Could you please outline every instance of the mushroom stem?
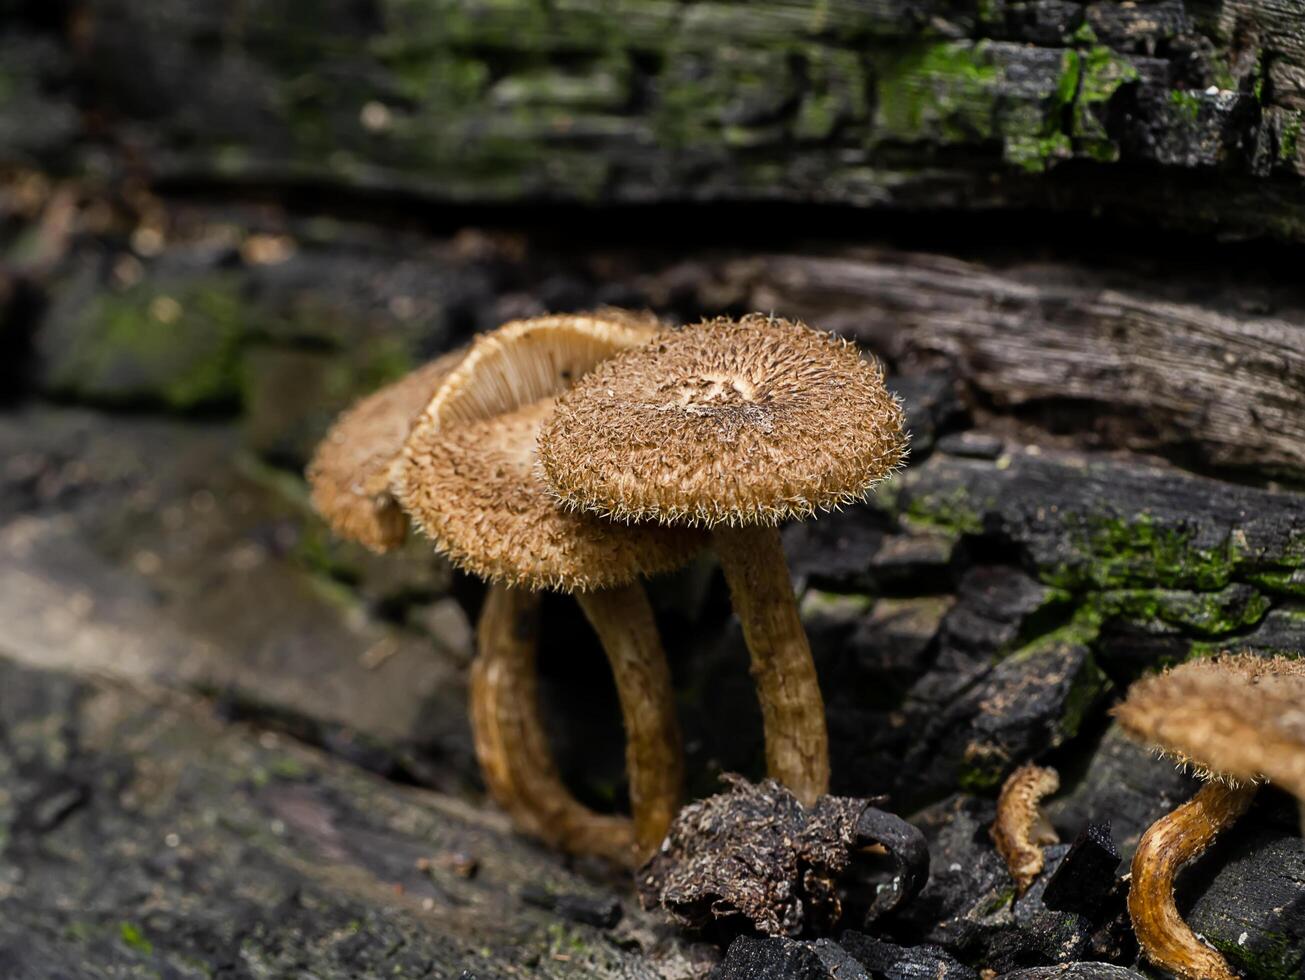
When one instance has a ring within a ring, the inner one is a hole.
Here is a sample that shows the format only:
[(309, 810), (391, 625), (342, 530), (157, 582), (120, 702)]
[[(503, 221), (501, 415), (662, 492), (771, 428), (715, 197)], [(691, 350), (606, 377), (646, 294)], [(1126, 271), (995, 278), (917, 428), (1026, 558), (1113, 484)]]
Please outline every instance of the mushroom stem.
[(577, 801), (564, 786), (547, 742), (538, 709), (535, 657), (539, 599), (536, 593), (496, 584), (489, 588), (478, 625), (478, 655), (471, 669), (470, 710), (476, 754), (490, 794), (521, 831), (572, 853), (595, 854), (629, 865), (635, 850), (633, 826), (629, 818), (596, 814)]
[(1237, 976), (1220, 953), (1203, 943), (1181, 918), (1174, 902), (1174, 883), (1177, 872), (1204, 852), (1220, 831), (1234, 823), (1248, 808), (1258, 787), (1253, 783), (1229, 785), (1216, 780), (1206, 783), (1191, 800), (1154, 823), (1142, 837), (1132, 862), (1128, 906), (1134, 930), (1148, 960), (1186, 980), (1237, 980)]
[(772, 527), (749, 526), (714, 529), (713, 539), (751, 657), (751, 668), (762, 710), (768, 775), (784, 783), (806, 807), (828, 791), (829, 775), (828, 738), (822, 697), (805, 630), (800, 618), (778, 530)]
[(646, 593), (639, 584), (579, 593), (575, 595), (602, 643), (614, 675), (626, 731), (626, 759), (631, 807), (640, 861), (651, 856), (660, 845), (680, 804), (683, 778), (681, 743), (674, 705), (669, 668)]

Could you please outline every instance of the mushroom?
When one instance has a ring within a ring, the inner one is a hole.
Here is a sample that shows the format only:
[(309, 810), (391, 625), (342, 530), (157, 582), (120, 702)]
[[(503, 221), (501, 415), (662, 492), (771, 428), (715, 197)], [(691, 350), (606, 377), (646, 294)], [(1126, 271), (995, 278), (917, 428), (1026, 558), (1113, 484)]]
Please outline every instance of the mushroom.
[(1128, 907), (1135, 931), (1147, 959), (1186, 980), (1235, 980), (1236, 975), (1220, 953), (1203, 943), (1181, 919), (1174, 901), (1174, 879), (1181, 869), (1201, 855), (1221, 831), (1234, 823), (1249, 807), (1260, 781), (1277, 782), (1299, 798), (1305, 800), (1305, 661), (1225, 654), (1214, 659), (1191, 662), (1134, 684), (1115, 712), (1122, 727), (1133, 736), (1194, 767), (1207, 781), (1194, 798), (1152, 825), (1141, 838), (1132, 863)]
[[(649, 604), (638, 577), (681, 567), (699, 549), (698, 536), (689, 531), (651, 527), (629, 528), (559, 509), (536, 469), (536, 433), (552, 414), (555, 397), (597, 364), (617, 351), (652, 340), (659, 328), (649, 320), (616, 316), (561, 316), (513, 322), (479, 338), (457, 369), (451, 373), (417, 421), (394, 471), (393, 492), (413, 521), (459, 567), (524, 595), (526, 590), (553, 589), (574, 594), (602, 643), (613, 670), (626, 729), (634, 846), (628, 849), (628, 839), (603, 838), (591, 824), (582, 836), (558, 814), (548, 812), (554, 801), (530, 800), (541, 818), (535, 832), (570, 850), (622, 851), (629, 861), (643, 860), (661, 842), (678, 805), (682, 776), (682, 761), (668, 668)], [(532, 677), (533, 648), (511, 633), (501, 647), (512, 678)], [(521, 691), (510, 701), (518, 706), (531, 692)]]
[(998, 799), (996, 818), (989, 834), (1016, 882), (1017, 894), (1022, 896), (1045, 867), (1043, 845), (1056, 843), (1058, 839), (1054, 829), (1041, 810), (1041, 800), (1059, 790), (1059, 775), (1055, 769), (1026, 764), (1013, 772), (1004, 783)]
[[(539, 715), (535, 682), (535, 623), (539, 598), (533, 593), (491, 583), (477, 625), (477, 656), (471, 668), (470, 712), (477, 758), (491, 796), (508, 811), (522, 830), (574, 850), (626, 861), (634, 848), (633, 826), (627, 818), (597, 814), (582, 805), (567, 791), (551, 755)], [(465, 348), (430, 362), (361, 401), (341, 415), (318, 447), (307, 470), (313, 506), (336, 533), (379, 553), (395, 549), (405, 538), (409, 519), (390, 492), (390, 473), (414, 424), (450, 372), (464, 359)], [(653, 328), (649, 320), (618, 310), (604, 310), (588, 318)]]
[[(476, 755), (491, 796), (510, 813), (522, 830), (547, 838), (549, 827), (561, 828), (577, 848), (614, 857), (627, 855), (634, 842), (629, 820), (592, 813), (569, 794), (557, 773), (537, 710), (534, 669), (536, 596), (501, 585), (490, 585), (477, 625), (478, 655), (471, 668), (470, 711)], [(466, 356), (465, 348), (440, 357), (365, 398), (341, 415), (318, 447), (307, 470), (313, 505), (335, 533), (380, 553), (398, 548), (407, 534), (408, 518), (390, 492), (390, 473), (414, 424), (447, 376)]]
[(336, 534), (359, 543), (379, 554), (403, 543), (409, 521), (390, 492), (390, 470), (408, 436), (413, 423), (447, 375), (461, 362), (466, 350), (457, 350), (441, 356), (363, 399), (341, 415), (318, 446), (307, 469), (311, 503)]
[(567, 506), (640, 526), (652, 523), (713, 528), (713, 540), (748, 647), (763, 716), (768, 771), (808, 806), (827, 790), (829, 775), (827, 733), (818, 679), (798, 611), (777, 525), (856, 501), (901, 464), (906, 451), (901, 405), (887, 390), (878, 364), (862, 358), (853, 343), (774, 316), (750, 315), (738, 321), (722, 318), (683, 328), (601, 364), (562, 397), (540, 434), (539, 457), (553, 490)]

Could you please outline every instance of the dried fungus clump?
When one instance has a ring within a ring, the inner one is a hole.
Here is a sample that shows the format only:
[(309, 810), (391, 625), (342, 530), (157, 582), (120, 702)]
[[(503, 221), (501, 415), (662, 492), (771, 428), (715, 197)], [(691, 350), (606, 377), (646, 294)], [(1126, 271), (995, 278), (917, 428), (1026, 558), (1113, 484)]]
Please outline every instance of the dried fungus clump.
[(1147, 959), (1185, 980), (1235, 980), (1236, 975), (1223, 956), (1204, 943), (1183, 921), (1174, 903), (1174, 881), (1182, 869), (1202, 854), (1221, 831), (1236, 822), (1252, 803), (1258, 783), (1267, 778), (1305, 799), (1305, 663), (1285, 658), (1223, 655), (1214, 659), (1189, 663), (1136, 683), (1114, 712), (1124, 730), (1199, 771), (1208, 781), (1195, 797), (1152, 825), (1143, 836), (1133, 859), (1128, 905), (1135, 932)]
[(360, 400), (337, 420), (317, 448), (307, 470), (312, 505), (335, 533), (380, 553), (401, 545), (408, 529), (408, 519), (390, 491), (392, 465), (400, 455), (412, 427), (440, 385), (464, 357), (464, 349), (447, 354), (415, 370), (395, 382)]
[(697, 525), (775, 524), (858, 500), (903, 462), (906, 451), (901, 404), (886, 390), (878, 364), (862, 358), (853, 343), (784, 319), (755, 315), (738, 320), (716, 319), (677, 331), (632, 353), (602, 364), (560, 403), (541, 440), (540, 459), (554, 489), (566, 504), (626, 521)]
[(837, 924), (843, 913), (840, 883), (860, 851), (877, 843), (887, 847), (898, 867), (893, 881), (880, 887), (867, 917), (885, 912), (916, 895), (928, 877), (928, 849), (919, 830), (874, 806), (876, 801), (825, 796), (811, 808), (803, 807), (794, 795), (772, 779), (753, 785), (738, 776), (725, 776), (728, 791), (687, 806), (678, 815), (661, 849), (639, 873), (640, 899), (646, 907), (660, 906), (684, 926), (703, 929), (717, 922), (745, 921), (767, 935), (796, 935), (804, 931), (823, 932)]
[(1005, 782), (998, 798), (996, 819), (990, 831), (990, 835), (1016, 883), (1018, 894), (1022, 895), (1043, 870), (1045, 861), (1043, 846), (1057, 842), (1057, 836), (1041, 809), (1041, 800), (1059, 790), (1059, 777), (1056, 770), (1028, 764), (1015, 771)]

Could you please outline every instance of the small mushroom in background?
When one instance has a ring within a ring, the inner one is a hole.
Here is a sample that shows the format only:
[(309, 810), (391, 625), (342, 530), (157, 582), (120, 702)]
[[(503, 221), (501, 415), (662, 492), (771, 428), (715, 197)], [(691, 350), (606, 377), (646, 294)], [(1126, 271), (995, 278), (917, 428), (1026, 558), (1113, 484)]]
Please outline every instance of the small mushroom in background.
[(1225, 654), (1215, 659), (1192, 662), (1134, 684), (1115, 712), (1122, 727), (1133, 736), (1194, 767), (1208, 781), (1192, 799), (1152, 825), (1142, 837), (1132, 863), (1128, 905), (1135, 932), (1148, 960), (1186, 980), (1235, 980), (1236, 975), (1222, 955), (1202, 942), (1183, 921), (1174, 902), (1174, 880), (1183, 868), (1202, 854), (1220, 832), (1233, 824), (1249, 807), (1261, 781), (1272, 781), (1305, 800), (1305, 661)]
[[(637, 578), (682, 567), (702, 547), (698, 534), (687, 530), (652, 527), (629, 528), (558, 508), (536, 465), (536, 436), (553, 412), (555, 398), (594, 366), (618, 351), (652, 340), (661, 328), (655, 321), (627, 314), (546, 317), (514, 322), (481, 337), (431, 400), (414, 427), (393, 474), (393, 493), (413, 521), (455, 565), (506, 588), (490, 593), (497, 607), (489, 628), (482, 631), (473, 682), (473, 725), (487, 780), (523, 829), (574, 853), (597, 853), (632, 864), (644, 859), (662, 840), (680, 801), (683, 766), (668, 667), (649, 603)], [(600, 638), (614, 673), (626, 730), (632, 821), (599, 816), (581, 808), (565, 790), (545, 744), (534, 706), (534, 643), (528, 640), (530, 616), (540, 588), (573, 593)]]
[(337, 535), (357, 542), (378, 554), (394, 549), (404, 541), (409, 521), (390, 491), (390, 472), (415, 422), (445, 378), (460, 363), (466, 353), (465, 349), (447, 353), (361, 400), (339, 417), (317, 448), (307, 468), (312, 506)]
[(1059, 790), (1059, 775), (1054, 769), (1028, 764), (1016, 770), (1004, 783), (998, 799), (996, 818), (989, 834), (1016, 882), (1017, 894), (1022, 896), (1045, 867), (1043, 846), (1058, 842), (1056, 832), (1041, 810), (1041, 800)]
[(902, 407), (886, 389), (879, 365), (861, 357), (855, 344), (784, 319), (753, 314), (738, 321), (720, 318), (670, 332), (655, 342), (607, 360), (563, 396), (540, 432), (539, 457), (552, 488), (567, 506), (643, 527), (656, 524), (709, 527), (750, 653), (765, 729), (767, 771), (809, 806), (829, 788), (827, 732), (822, 697), (777, 527), (781, 523), (859, 500), (902, 463), (906, 452)]
[[(479, 656), (472, 666), (470, 705), (476, 754), (490, 794), (513, 815), (521, 829), (546, 838), (549, 818), (579, 838), (608, 842), (613, 852), (623, 856), (634, 846), (629, 820), (592, 813), (567, 793), (551, 760), (537, 708), (534, 668), (536, 598), (495, 583), (487, 591), (477, 626)], [(363, 399), (340, 416), (319, 445), (307, 469), (312, 504), (335, 533), (381, 554), (402, 545), (409, 527), (408, 517), (390, 491), (392, 470), (414, 425), (449, 374), (461, 363), (467, 352), (465, 347), (438, 358)]]

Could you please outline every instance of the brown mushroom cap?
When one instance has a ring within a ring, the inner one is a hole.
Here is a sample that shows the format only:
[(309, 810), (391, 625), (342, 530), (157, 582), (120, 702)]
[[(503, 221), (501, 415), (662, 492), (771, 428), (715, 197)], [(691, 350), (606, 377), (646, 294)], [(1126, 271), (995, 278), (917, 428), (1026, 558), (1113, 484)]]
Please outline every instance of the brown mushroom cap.
[(1194, 661), (1135, 683), (1115, 712), (1123, 728), (1134, 736), (1197, 768), (1201, 773), (1246, 782), (1267, 778), (1305, 800), (1305, 662), (1282, 657), (1262, 658), (1249, 655), (1223, 655), (1213, 659)]
[(400, 454), (413, 424), (446, 377), (465, 356), (465, 350), (457, 350), (436, 359), (361, 400), (339, 417), (317, 448), (307, 470), (312, 505), (337, 535), (359, 542), (373, 551), (382, 552), (402, 544), (409, 522), (389, 490), (391, 466)]
[(592, 313), (543, 316), (509, 322), (479, 337), (457, 367), (426, 405), (424, 415), (429, 424), (439, 427), (485, 419), (514, 410), (544, 398), (553, 398), (565, 391), (594, 366), (617, 352), (649, 342), (664, 328), (652, 315), (605, 309)]
[(855, 501), (902, 463), (906, 450), (901, 406), (885, 387), (880, 366), (861, 357), (853, 343), (784, 319), (751, 314), (740, 321), (716, 319), (668, 333), (654, 342), (601, 364), (559, 400), (552, 419), (541, 431), (539, 457), (550, 484), (567, 505), (628, 521), (710, 526), (721, 523), (770, 525)]
[(395, 471), (394, 493), (414, 521), (456, 565), (482, 577), (515, 586), (582, 591), (623, 585), (642, 575), (671, 570), (685, 564), (700, 547), (696, 534), (652, 527), (629, 528), (560, 509), (539, 474), (535, 452), (538, 429), (553, 413), (554, 397), (595, 365), (620, 350), (649, 341), (658, 330), (654, 322), (604, 314), (547, 317), (514, 322), (482, 337), (432, 400), (414, 428)]

